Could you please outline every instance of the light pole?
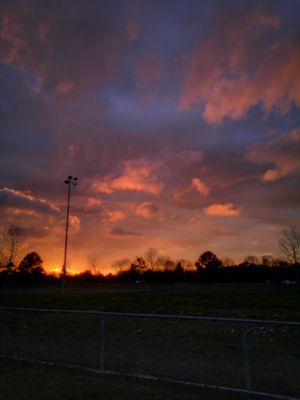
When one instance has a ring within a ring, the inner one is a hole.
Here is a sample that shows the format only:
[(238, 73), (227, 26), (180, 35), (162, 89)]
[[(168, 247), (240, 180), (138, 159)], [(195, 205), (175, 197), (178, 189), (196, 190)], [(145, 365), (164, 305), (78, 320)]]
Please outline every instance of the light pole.
[(67, 252), (68, 239), (69, 221), (70, 203), (71, 185), (77, 185), (78, 178), (76, 177), (68, 176), (68, 179), (64, 181), (68, 186), (67, 208), (66, 221), (65, 243), (64, 248), (64, 260), (62, 270), (62, 286), (61, 288), (63, 294), (64, 292), (65, 286), (66, 272)]

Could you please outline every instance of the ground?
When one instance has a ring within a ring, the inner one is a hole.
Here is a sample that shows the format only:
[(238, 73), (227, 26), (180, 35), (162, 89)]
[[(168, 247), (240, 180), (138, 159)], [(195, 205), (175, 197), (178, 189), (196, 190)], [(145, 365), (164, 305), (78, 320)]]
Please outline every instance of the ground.
[[(104, 364), (105, 370), (113, 370), (122, 374), (137, 373), (241, 388), (245, 387), (244, 371), (240, 324), (206, 321), (161, 320), (144, 318), (105, 317), (105, 345)], [(114, 285), (103, 285), (99, 288), (82, 288), (79, 293), (73, 288), (63, 295), (50, 288), (32, 289), (0, 294), (0, 306), (111, 311), (248, 318), (299, 321), (300, 299), (299, 288), (293, 287), (254, 285), (141, 285), (132, 286)], [(247, 395), (132, 378), (88, 373), (83, 370), (19, 362), (2, 358), (0, 365), (1, 400), (29, 398), (53, 399), (59, 391), (59, 399), (93, 398), (122, 399), (195, 399), (247, 399)], [(79, 315), (27, 312), (10, 314), (7, 355), (46, 360), (62, 363), (70, 363), (97, 369), (99, 365), (101, 346), (101, 320), (99, 315)], [(261, 324), (250, 324), (246, 327), (251, 366), (251, 382), (254, 389), (293, 396), (300, 394), (300, 387), (295, 381), (295, 373), (300, 364), (299, 337), (299, 328)], [(6, 314), (2, 311), (0, 318), (0, 344), (4, 341), (3, 328)]]

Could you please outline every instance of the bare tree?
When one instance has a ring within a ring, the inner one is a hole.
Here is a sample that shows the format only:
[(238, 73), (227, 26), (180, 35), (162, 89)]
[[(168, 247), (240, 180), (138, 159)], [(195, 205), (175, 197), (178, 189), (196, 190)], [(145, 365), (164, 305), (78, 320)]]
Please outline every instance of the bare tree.
[(297, 225), (293, 225), (288, 228), (282, 231), (282, 235), (280, 239), (279, 240), (279, 245), (281, 250), (288, 260), (290, 262), (295, 263), (293, 264), (299, 263), (300, 259), (300, 229)]
[(233, 259), (229, 257), (224, 257), (222, 260), (222, 265), (226, 267), (229, 267), (230, 265), (230, 267), (235, 265), (235, 263)]
[(117, 260), (112, 263), (112, 267), (118, 271), (122, 271), (128, 269), (129, 269), (131, 262), (129, 258), (124, 258)]
[(177, 263), (180, 263), (184, 270), (187, 270), (194, 271), (195, 269), (194, 263), (193, 263), (190, 261), (186, 259), (182, 259), (184, 258), (177, 260)]
[(275, 266), (274, 262), (274, 258), (270, 255), (263, 255), (262, 258), (262, 264), (263, 266), (272, 267), (274, 264)]
[(256, 265), (256, 266), (260, 264), (258, 257), (257, 257), (253, 255), (249, 255), (245, 257), (244, 262), (245, 264), (250, 265)]
[(2, 233), (0, 239), (0, 265), (7, 269), (11, 269), (15, 265), (17, 256), (21, 246), (23, 239), (23, 230), (19, 225), (10, 224)]
[(150, 269), (153, 271), (155, 266), (157, 265), (157, 260), (159, 256), (159, 255), (158, 251), (154, 248), (151, 247), (145, 252), (144, 257), (145, 260), (149, 269)]
[(93, 272), (95, 275), (99, 272), (97, 268), (97, 266), (99, 262), (99, 257), (98, 253), (94, 252), (92, 252), (88, 254), (87, 257), (88, 262), (91, 267)]
[(166, 255), (159, 255), (157, 258), (156, 262), (156, 266), (161, 270), (166, 271), (172, 271), (174, 270), (176, 266), (176, 262), (171, 259), (172, 258)]

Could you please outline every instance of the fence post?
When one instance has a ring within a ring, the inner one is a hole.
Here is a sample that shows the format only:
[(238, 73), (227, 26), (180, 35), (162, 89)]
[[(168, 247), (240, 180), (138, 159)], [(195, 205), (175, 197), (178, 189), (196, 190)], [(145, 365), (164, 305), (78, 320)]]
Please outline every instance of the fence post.
[(8, 339), (9, 329), (9, 323), (10, 311), (8, 310), (6, 310), (4, 319), (4, 323), (2, 340), (1, 353), (1, 357), (5, 357), (6, 355), (6, 351)]
[(101, 324), (100, 343), (100, 360), (99, 365), (100, 371), (104, 372), (104, 361), (105, 343), (105, 315), (103, 314), (101, 314)]
[(250, 371), (249, 360), (248, 346), (247, 335), (247, 329), (246, 325), (243, 321), (241, 324), (241, 333), (242, 339), (243, 353), (244, 369), (245, 375), (246, 389), (250, 391), (252, 390), (251, 383)]

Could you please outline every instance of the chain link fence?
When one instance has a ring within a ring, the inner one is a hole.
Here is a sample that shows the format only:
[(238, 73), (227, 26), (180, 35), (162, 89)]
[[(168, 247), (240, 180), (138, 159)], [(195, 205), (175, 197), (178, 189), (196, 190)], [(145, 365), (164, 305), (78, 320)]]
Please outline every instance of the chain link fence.
[(300, 323), (294, 322), (174, 315), (115, 313), (91, 311), (0, 308), (0, 335), (1, 357), (5, 357), (72, 365), (104, 372), (157, 378), (229, 390), (267, 395), (274, 398), (291, 399), (300, 399)]

